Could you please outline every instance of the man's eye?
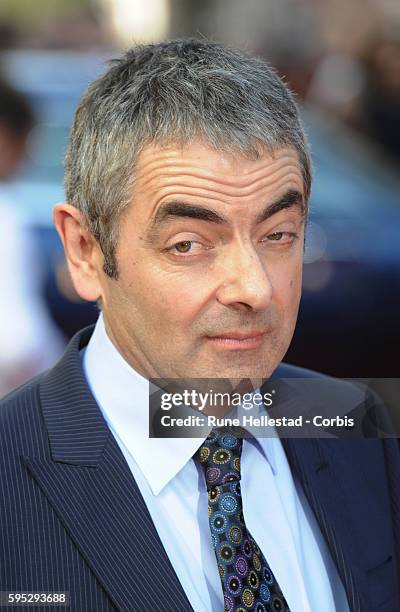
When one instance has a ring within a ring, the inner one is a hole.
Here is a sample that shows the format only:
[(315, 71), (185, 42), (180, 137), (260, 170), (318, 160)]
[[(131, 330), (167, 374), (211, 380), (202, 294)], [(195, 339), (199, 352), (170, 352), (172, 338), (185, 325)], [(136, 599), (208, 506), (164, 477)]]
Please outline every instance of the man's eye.
[(274, 233), (269, 235), (268, 238), (270, 240), (276, 241), (280, 241), (283, 237), (284, 233), (282, 232), (276, 232)]
[(187, 240), (185, 241), (181, 241), (171, 246), (169, 250), (176, 254), (176, 253), (183, 254), (189, 253), (193, 253), (194, 247), (195, 245), (200, 246), (200, 243), (191, 240)]
[(297, 238), (297, 234), (290, 232), (280, 231), (282, 232), (275, 232), (267, 236), (267, 240), (272, 241), (279, 242), (283, 242), (287, 243), (292, 242)]

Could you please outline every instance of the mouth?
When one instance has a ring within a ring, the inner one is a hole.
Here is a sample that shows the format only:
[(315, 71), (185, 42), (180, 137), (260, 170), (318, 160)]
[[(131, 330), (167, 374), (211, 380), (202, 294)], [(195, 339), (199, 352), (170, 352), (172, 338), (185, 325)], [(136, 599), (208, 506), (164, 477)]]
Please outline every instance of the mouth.
[(223, 349), (234, 350), (246, 350), (258, 348), (265, 337), (266, 332), (253, 332), (244, 334), (239, 332), (230, 332), (216, 336), (207, 336), (207, 340), (215, 346)]

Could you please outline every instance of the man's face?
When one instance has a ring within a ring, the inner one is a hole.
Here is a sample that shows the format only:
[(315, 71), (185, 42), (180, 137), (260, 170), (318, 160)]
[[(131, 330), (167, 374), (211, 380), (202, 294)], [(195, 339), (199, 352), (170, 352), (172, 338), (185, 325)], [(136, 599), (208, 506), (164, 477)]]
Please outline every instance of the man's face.
[(295, 327), (301, 290), (304, 219), (303, 182), (296, 152), (291, 147), (278, 150), (273, 156), (265, 154), (257, 160), (217, 152), (198, 142), (183, 148), (147, 146), (138, 158), (133, 199), (121, 217), (117, 251), (119, 278), (115, 281), (101, 273), (101, 295), (108, 334), (129, 363), (146, 377), (190, 378), (268, 378), (287, 352)]

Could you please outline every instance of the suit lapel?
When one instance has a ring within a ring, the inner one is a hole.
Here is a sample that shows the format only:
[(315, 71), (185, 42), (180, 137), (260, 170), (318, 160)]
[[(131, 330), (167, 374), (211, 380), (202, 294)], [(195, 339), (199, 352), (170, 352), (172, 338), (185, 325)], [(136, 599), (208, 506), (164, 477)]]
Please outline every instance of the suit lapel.
[(351, 528), (354, 517), (346, 513), (348, 500), (344, 499), (341, 490), (336, 481), (337, 475), (331, 463), (324, 452), (319, 440), (313, 439), (281, 439), (292, 470), (297, 476), (301, 483), (310, 505), (318, 521), (322, 533), (325, 538), (347, 594), (348, 601), (351, 612), (368, 609), (365, 601), (360, 599), (366, 588), (366, 577), (359, 565), (361, 555), (355, 535)]
[(397, 582), (400, 591), (400, 508), (399, 504), (400, 496), (400, 466), (399, 439), (387, 439), (383, 441), (384, 449), (385, 463), (387, 467), (388, 477), (390, 484), (390, 491), (394, 538), (394, 548), (396, 557), (397, 573)]
[(191, 607), (165, 551), (133, 476), (88, 387), (82, 371), (79, 349), (88, 342), (92, 329), (88, 328), (73, 338), (62, 360), (47, 376), (41, 386), (41, 398), (43, 414), (49, 436), (51, 457), (45, 460), (24, 456), (25, 465), (43, 491), (67, 531), (117, 608), (125, 610), (135, 608), (192, 611)]
[(368, 585), (367, 572), (380, 564), (391, 556), (392, 544), (387, 529), (388, 523), (382, 524), (382, 507), (369, 478), (381, 461), (379, 447), (376, 440), (359, 439), (281, 439), (292, 470), (298, 477), (328, 545), (346, 591), (351, 612), (371, 610), (371, 601), (368, 594), (374, 586)]
[[(398, 448), (391, 444), (398, 441), (373, 439), (375, 432), (370, 439), (360, 437), (336, 438), (303, 438), (297, 437), (281, 438), (292, 472), (301, 484), (327, 543), (346, 592), (351, 612), (365, 612), (386, 597), (385, 585), (391, 589), (389, 562), (396, 550), (393, 546), (393, 532), (400, 537), (400, 523), (391, 531), (388, 517), (391, 510), (387, 502), (387, 495), (392, 493), (392, 511), (394, 516), (399, 487), (388, 484), (388, 473), (394, 481), (400, 469)], [(305, 415), (313, 404), (312, 414), (333, 415), (336, 405), (343, 414), (362, 407), (362, 416), (365, 411), (358, 394), (353, 387), (343, 385), (334, 387), (334, 380), (282, 364), (262, 388), (277, 388), (283, 397), (284, 411), (277, 416), (288, 413), (292, 416)], [(321, 387), (323, 402), (317, 392), (319, 388), (318, 384), (310, 389), (297, 379), (327, 380)], [(381, 571), (387, 570), (384, 581)]]

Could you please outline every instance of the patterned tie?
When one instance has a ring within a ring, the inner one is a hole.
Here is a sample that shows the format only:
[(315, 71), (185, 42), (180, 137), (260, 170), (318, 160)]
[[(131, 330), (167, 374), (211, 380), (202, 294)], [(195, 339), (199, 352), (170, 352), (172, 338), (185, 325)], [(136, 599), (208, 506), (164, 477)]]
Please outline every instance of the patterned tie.
[(290, 612), (288, 606), (269, 566), (261, 551), (247, 529), (244, 521), (240, 485), (240, 459), (243, 441), (239, 428), (215, 428), (210, 434), (195, 455), (204, 469), (208, 495), (208, 513), (212, 539), (224, 595), (224, 608), (226, 612), (246, 612), (250, 610), (257, 612), (277, 611)]

